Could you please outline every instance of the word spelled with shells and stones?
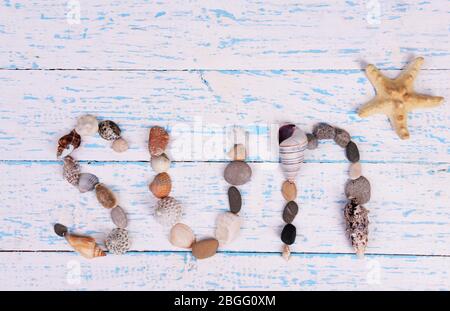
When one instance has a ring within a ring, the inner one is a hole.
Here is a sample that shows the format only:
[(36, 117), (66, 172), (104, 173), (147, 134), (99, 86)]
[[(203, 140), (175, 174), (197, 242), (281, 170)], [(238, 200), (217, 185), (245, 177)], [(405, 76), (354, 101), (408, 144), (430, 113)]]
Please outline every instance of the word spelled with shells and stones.
[(290, 256), (290, 246), (295, 242), (296, 236), (296, 228), (292, 223), (299, 211), (298, 205), (295, 201), (297, 196), (296, 178), (304, 160), (304, 153), (306, 149), (312, 150), (317, 148), (319, 140), (334, 140), (336, 144), (345, 149), (347, 159), (351, 162), (349, 170), (349, 179), (345, 186), (345, 194), (349, 202), (345, 205), (344, 214), (347, 234), (349, 235), (352, 245), (355, 251), (359, 256), (363, 256), (368, 242), (368, 211), (362, 204), (366, 203), (370, 200), (371, 188), (369, 181), (362, 174), (359, 151), (357, 146), (352, 140), (348, 132), (342, 129), (334, 127), (326, 123), (319, 123), (314, 126), (312, 134), (306, 134), (294, 124), (288, 124), (284, 125), (279, 128), (279, 151), (282, 170), (285, 175), (286, 179), (282, 186), (282, 192), (283, 196), (287, 202), (282, 213), (282, 219), (286, 224), (281, 233), (281, 239), (284, 244), (282, 255), (287, 261)]
[[(128, 233), (126, 229), (128, 222), (126, 213), (119, 205), (116, 195), (104, 184), (100, 182), (98, 177), (89, 173), (82, 173), (79, 165), (76, 161), (70, 154), (81, 145), (81, 136), (94, 136), (97, 132), (104, 139), (112, 142), (111, 148), (117, 152), (125, 152), (128, 148), (128, 144), (126, 140), (121, 137), (121, 131), (118, 125), (112, 121), (107, 120), (99, 122), (95, 116), (91, 115), (84, 115), (78, 118), (76, 128), (66, 135), (60, 138), (58, 142), (57, 153), (57, 158), (63, 160), (63, 175), (64, 179), (77, 188), (82, 193), (86, 193), (94, 190), (98, 201), (104, 208), (111, 210), (110, 211), (111, 218), (116, 227), (107, 237), (105, 241), (105, 245), (109, 252), (115, 254), (123, 254), (129, 250), (131, 245)], [(87, 258), (92, 258), (107, 255), (97, 244), (94, 238), (86, 236), (70, 233), (65, 225), (58, 223), (54, 225), (55, 234), (65, 238), (72, 247), (83, 256)]]
[(237, 186), (245, 184), (251, 179), (252, 171), (249, 165), (244, 162), (246, 154), (245, 147), (241, 144), (235, 144), (229, 154), (232, 156), (233, 161), (228, 164), (224, 172), (224, 178), (232, 186), (228, 189), (228, 193), (230, 208), (230, 212), (223, 213), (218, 216), (216, 225), (215, 238), (209, 238), (197, 241), (193, 231), (188, 225), (180, 222), (183, 214), (183, 209), (181, 203), (170, 195), (172, 184), (170, 176), (167, 172), (170, 166), (170, 160), (165, 151), (169, 142), (169, 135), (165, 129), (156, 125), (150, 129), (148, 146), (151, 157), (151, 165), (156, 175), (153, 180), (149, 185), (149, 189), (155, 197), (159, 199), (154, 209), (154, 215), (157, 222), (164, 226), (170, 226), (169, 240), (172, 245), (182, 248), (191, 249), (194, 257), (198, 259), (204, 259), (215, 255), (219, 247), (231, 242), (238, 237), (242, 223), (241, 217), (238, 216), (242, 206), (242, 198)]

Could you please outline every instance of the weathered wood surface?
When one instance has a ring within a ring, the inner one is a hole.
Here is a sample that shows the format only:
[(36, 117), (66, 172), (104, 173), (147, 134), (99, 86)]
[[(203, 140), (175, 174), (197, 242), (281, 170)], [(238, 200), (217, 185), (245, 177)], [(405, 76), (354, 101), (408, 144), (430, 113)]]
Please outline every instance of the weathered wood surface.
[[(360, 148), (363, 161), (388, 162), (415, 162), (448, 163), (450, 111), (445, 104), (435, 109), (417, 110), (409, 115), (409, 124), (412, 138), (407, 141), (400, 140), (393, 131), (386, 116), (382, 115), (364, 119), (358, 117), (355, 110), (374, 96), (373, 88), (361, 70), (347, 71), (270, 71), (156, 72), (130, 71), (120, 72), (60, 71), (0, 71), (0, 81), (4, 90), (0, 95), (1, 128), (0, 135), (0, 160), (54, 160), (56, 141), (74, 127), (77, 117), (85, 113), (92, 113), (104, 119), (111, 119), (121, 126), (124, 137), (130, 141), (131, 148), (128, 152), (120, 155), (109, 151), (109, 144), (98, 137), (88, 137), (77, 155), (77, 159), (94, 160), (148, 160), (147, 140), (149, 127), (156, 124), (172, 128), (174, 143), (171, 148), (174, 159), (182, 161), (209, 161), (226, 160), (225, 151), (230, 145), (225, 142), (224, 133), (235, 125), (241, 125), (249, 131), (250, 160), (263, 161), (278, 161), (277, 132), (279, 123), (288, 121), (296, 122), (306, 130), (311, 131), (313, 124), (323, 121), (331, 122), (348, 130)], [(450, 98), (450, 88), (447, 71), (424, 71), (419, 76), (416, 90)], [(307, 159), (314, 161), (344, 161), (344, 155), (333, 144), (324, 144), (319, 150), (309, 155)], [(388, 71), (387, 75), (396, 76), (400, 71)], [(197, 145), (198, 137), (203, 144)]]
[(440, 69), (450, 64), (448, 0), (414, 2), (382, 1), (375, 0), (369, 1), (277, 1), (271, 2), (249, 1), (170, 1), (166, 3), (153, 1), (59, 1), (4, 1), (0, 6), (0, 68), (74, 68), (127, 69), (276, 69), (358, 69), (363, 61), (374, 62), (385, 68), (389, 67), (398, 68), (414, 54), (422, 54), (428, 58), (427, 68)]
[[(450, 171), (449, 165), (387, 164), (367, 164), (363, 165), (364, 174), (372, 183), (372, 200), (365, 205), (370, 211), (370, 244), (367, 253), (382, 254), (450, 255), (450, 221), (448, 205), (450, 198), (447, 190)], [(93, 193), (80, 194), (78, 190), (61, 178), (61, 164), (53, 162), (10, 162), (1, 164), (2, 213), (0, 241), (3, 250), (72, 250), (65, 241), (54, 234), (52, 226), (56, 221), (65, 224), (77, 232), (90, 234), (102, 241), (113, 227), (108, 211), (100, 206)], [(298, 228), (297, 242), (291, 249), (296, 252), (352, 253), (352, 249), (345, 235), (343, 207), (346, 201), (344, 194), (348, 163), (307, 163), (299, 178), (299, 199), (300, 211), (294, 223)], [(134, 241), (132, 250), (178, 250), (167, 241), (168, 230), (157, 223), (152, 216), (155, 199), (148, 190), (148, 184), (154, 175), (148, 163), (131, 163), (108, 163), (82, 164), (83, 171), (94, 173), (118, 193), (122, 207), (128, 212), (130, 220), (129, 228)], [(277, 164), (261, 163), (252, 165), (254, 174), (250, 183), (240, 187), (243, 193), (244, 206), (241, 212), (244, 222), (241, 238), (222, 250), (247, 252), (279, 252), (282, 245), (279, 238), (283, 223), (281, 217), (284, 201), (280, 192), (283, 176)], [(190, 226), (199, 237), (214, 236), (215, 220), (219, 213), (228, 210), (227, 185), (222, 176), (225, 163), (175, 163), (170, 172), (174, 182), (172, 195), (181, 201), (185, 209), (184, 222)]]
[(170, 289), (177, 290), (354, 290), (400, 290), (412, 287), (417, 290), (444, 290), (450, 288), (450, 262), (448, 257), (372, 256), (367, 256), (363, 261), (349, 255), (331, 254), (295, 254), (287, 264), (276, 254), (259, 254), (223, 253), (203, 261), (197, 261), (188, 253), (162, 253), (146, 252), (144, 253), (132, 253), (127, 256), (108, 256), (89, 261), (73, 253), (3, 253), (0, 263), (0, 290), (12, 290), (17, 289), (38, 290), (44, 287), (50, 290), (164, 290)]

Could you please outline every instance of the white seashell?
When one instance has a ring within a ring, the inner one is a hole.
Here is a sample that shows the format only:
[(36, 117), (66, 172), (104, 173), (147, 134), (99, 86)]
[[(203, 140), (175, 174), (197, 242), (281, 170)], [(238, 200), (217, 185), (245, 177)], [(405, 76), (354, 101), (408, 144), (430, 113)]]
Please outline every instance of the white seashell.
[(304, 152), (307, 146), (308, 142), (306, 134), (296, 127), (292, 136), (282, 142), (279, 147), (279, 154), (281, 163), (281, 167), (286, 177), (290, 181), (295, 182), (295, 180), (304, 160)]
[(99, 182), (99, 180), (95, 175), (88, 173), (82, 173), (79, 178), (78, 187), (80, 192), (83, 193), (90, 191), (92, 191)]
[(152, 156), (151, 161), (151, 166), (154, 171), (159, 174), (160, 173), (166, 172), (169, 170), (171, 161), (170, 160), (167, 155), (163, 153), (159, 156)]
[(87, 114), (87, 115), (80, 116), (77, 120), (77, 124), (75, 129), (78, 134), (82, 136), (91, 136), (96, 135), (94, 134), (98, 132), (98, 121), (95, 116)]
[(162, 225), (172, 226), (180, 221), (182, 214), (182, 206), (177, 200), (169, 196), (162, 199), (157, 202), (157, 206), (155, 208), (155, 215), (156, 221)]
[(230, 212), (225, 212), (227, 213), (220, 214), (217, 218), (215, 236), (221, 246), (225, 245), (231, 242), (236, 239), (239, 234), (241, 225), (241, 218), (235, 214)]
[(191, 228), (190, 227), (186, 225), (181, 223), (177, 223), (171, 228), (169, 241), (172, 245), (183, 248), (190, 248), (195, 241), (195, 237), (193, 232)]

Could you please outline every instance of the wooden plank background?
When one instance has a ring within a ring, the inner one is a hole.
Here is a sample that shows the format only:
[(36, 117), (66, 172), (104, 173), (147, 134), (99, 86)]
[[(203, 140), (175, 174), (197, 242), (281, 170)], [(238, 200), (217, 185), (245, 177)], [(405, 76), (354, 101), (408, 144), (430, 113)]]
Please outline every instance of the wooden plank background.
[[(229, 289), (338, 290), (449, 290), (450, 250), (450, 146), (448, 102), (436, 109), (416, 111), (409, 116), (411, 140), (398, 140), (384, 115), (361, 120), (355, 111), (375, 94), (362, 69), (369, 62), (377, 65), (393, 78), (412, 57), (423, 55), (426, 61), (415, 85), (418, 91), (450, 98), (449, 0), (425, 1), (409, 4), (398, 1), (275, 1), (169, 1), (10, 1), (1, 2), (0, 8), (0, 289), (103, 289), (171, 289), (210, 290)], [(196, 262), (189, 253), (173, 247), (167, 240), (168, 229), (157, 224), (151, 215), (155, 200), (146, 188), (153, 175), (146, 146), (149, 127), (156, 124), (168, 127), (174, 136), (171, 149), (174, 195), (182, 201), (185, 209), (184, 222), (191, 225), (199, 238), (213, 235), (216, 215), (227, 209), (226, 184), (221, 175), (228, 159), (225, 154), (229, 132), (236, 124), (249, 131), (249, 158), (254, 174), (252, 182), (242, 187), (244, 224), (240, 238), (211, 259)], [(360, 148), (364, 173), (372, 182), (373, 198), (366, 206), (370, 211), (370, 241), (365, 260), (357, 259), (345, 237), (342, 210), (345, 200), (343, 192), (348, 167), (343, 151), (332, 143), (323, 142), (315, 152), (308, 152), (299, 179), (300, 214), (294, 222), (299, 230), (291, 261), (287, 263), (279, 256), (283, 201), (280, 191), (282, 174), (277, 163), (276, 132), (279, 123), (292, 120), (309, 132), (315, 122), (327, 121), (349, 130)], [(76, 118), (86, 112), (118, 122), (131, 148), (125, 155), (109, 152), (109, 144), (98, 137), (88, 138), (74, 156), (82, 162), (83, 170), (95, 173), (118, 193), (122, 205), (129, 213), (133, 250), (125, 256), (111, 256), (89, 261), (77, 255), (51, 230), (54, 222), (67, 223), (72, 230), (102, 239), (112, 227), (108, 212), (100, 208), (92, 193), (82, 194), (62, 180), (60, 163), (54, 158), (57, 139), (73, 127)]]

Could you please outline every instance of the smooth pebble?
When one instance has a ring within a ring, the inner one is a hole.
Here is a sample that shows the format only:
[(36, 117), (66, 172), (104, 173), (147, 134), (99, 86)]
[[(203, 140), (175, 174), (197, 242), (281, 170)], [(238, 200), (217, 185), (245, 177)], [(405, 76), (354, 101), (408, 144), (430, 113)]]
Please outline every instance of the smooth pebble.
[(216, 227), (215, 236), (221, 246), (225, 245), (231, 242), (237, 238), (239, 234), (241, 225), (241, 218), (235, 214), (230, 212), (226, 212), (218, 215), (216, 223)]
[(283, 211), (282, 217), (285, 222), (288, 223), (292, 223), (298, 213), (299, 209), (297, 203), (293, 201), (291, 201), (287, 203)]
[(117, 207), (118, 201), (114, 193), (105, 185), (101, 183), (98, 183), (95, 187), (96, 195), (97, 199), (102, 206), (109, 209)]
[(294, 243), (296, 238), (296, 228), (294, 225), (290, 224), (286, 224), (282, 231), (281, 235), (281, 239), (285, 244), (290, 245)]
[(318, 140), (313, 134), (309, 133), (305, 135), (307, 135), (308, 142), (307, 147), (307, 149), (312, 150), (316, 149), (318, 146)]
[(241, 195), (239, 191), (236, 187), (232, 186), (228, 189), (228, 197), (230, 209), (231, 212), (235, 214), (239, 213), (240, 209), (241, 211), (242, 203), (242, 199)]
[(296, 199), (297, 195), (297, 190), (296, 185), (294, 182), (288, 181), (287, 180), (283, 183), (282, 188), (282, 194), (286, 201), (293, 201)]
[(345, 148), (351, 140), (350, 134), (346, 131), (343, 129), (339, 128), (335, 128), (335, 135), (334, 139), (335, 143), (341, 147)]
[(115, 208), (111, 209), (111, 218), (113, 222), (117, 227), (122, 228), (126, 228), (128, 223), (127, 216), (125, 212), (120, 206), (116, 206)]
[(219, 244), (219, 242), (215, 239), (206, 239), (194, 243), (192, 246), (192, 255), (198, 259), (204, 259), (215, 255), (217, 251)]
[(335, 135), (335, 128), (332, 126), (326, 123), (319, 123), (314, 126), (313, 131), (314, 136), (319, 140), (328, 139), (334, 139)]
[(359, 204), (363, 204), (367, 203), (370, 199), (371, 195), (371, 188), (369, 180), (363, 176), (360, 176), (360, 177), (354, 180), (348, 180), (345, 187), (345, 194), (348, 199), (354, 199)]
[(57, 235), (63, 237), (67, 234), (68, 230), (68, 228), (62, 224), (56, 223), (54, 226), (54, 230)]
[(232, 185), (242, 185), (246, 183), (251, 179), (252, 171), (250, 167), (247, 163), (240, 161), (233, 161), (226, 166), (224, 173), (224, 177), (227, 182)]
[(171, 227), (169, 240), (171, 244), (177, 247), (184, 248), (191, 248), (192, 245), (195, 241), (195, 236), (191, 228), (188, 226), (182, 223), (177, 223), (172, 228)]
[(354, 162), (356, 163), (351, 163), (349, 169), (349, 176), (352, 180), (356, 179), (360, 177), (362, 173), (362, 167), (360, 162)]
[(352, 141), (351, 141), (347, 144), (346, 149), (346, 156), (349, 161), (353, 163), (357, 162), (360, 160), (360, 156), (358, 148), (356, 144)]

